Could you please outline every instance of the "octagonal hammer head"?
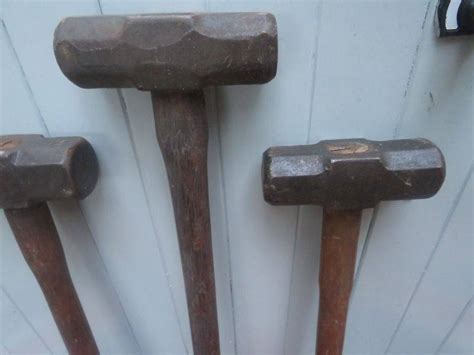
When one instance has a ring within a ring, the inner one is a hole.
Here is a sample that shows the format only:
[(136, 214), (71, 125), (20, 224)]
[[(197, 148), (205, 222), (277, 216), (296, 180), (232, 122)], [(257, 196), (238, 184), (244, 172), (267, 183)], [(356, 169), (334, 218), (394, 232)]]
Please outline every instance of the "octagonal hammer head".
[(54, 199), (73, 198), (82, 199), (89, 195), (94, 188), (98, 178), (98, 162), (93, 148), (84, 138), (76, 137), (46, 138), (40, 135), (11, 135), (7, 136), (0, 136), (0, 208), (11, 209), (28, 207), (36, 203)]
[(135, 87), (141, 90), (193, 90), (212, 85), (259, 84), (270, 81), (276, 75), (277, 63), (277, 32), (275, 16), (267, 13), (191, 13), (187, 14), (159, 14), (124, 16), (71, 17), (62, 20), (55, 31), (54, 42), (54, 49), (57, 61), (64, 74), (74, 83), (83, 88), (122, 88)]
[(264, 152), (262, 170), (264, 199), (268, 202), (277, 205), (293, 205), (316, 204), (331, 209), (360, 209), (373, 207), (381, 200), (399, 200), (418, 199), (432, 197), (440, 188), (445, 178), (445, 160), (440, 150), (430, 140), (418, 139), (383, 141), (371, 141), (363, 139), (346, 139), (322, 141), (314, 145), (279, 147), (273, 147)]

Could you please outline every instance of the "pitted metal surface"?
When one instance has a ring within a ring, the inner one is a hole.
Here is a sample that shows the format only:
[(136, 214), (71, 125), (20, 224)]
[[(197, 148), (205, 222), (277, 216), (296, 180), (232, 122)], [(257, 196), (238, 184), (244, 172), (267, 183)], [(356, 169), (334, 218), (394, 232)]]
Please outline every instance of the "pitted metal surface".
[(381, 200), (400, 200), (426, 198), (433, 196), (442, 185), (445, 175), (445, 162), (441, 151), (430, 141), (423, 139), (416, 139), (385, 141), (371, 141), (364, 139), (347, 139), (323, 141), (313, 145), (281, 147), (273, 147), (264, 152), (262, 170), (264, 199), (268, 202), (277, 205), (318, 204), (330, 209), (359, 209), (373, 207)]
[(73, 82), (83, 88), (119, 88), (135, 87), (141, 90), (193, 90), (212, 85), (260, 84), (268, 82), (275, 76), (277, 68), (277, 30), (275, 17), (267, 13), (191, 13), (189, 14), (160, 14), (119, 16), (70, 17), (61, 21), (55, 32), (54, 48), (57, 61), (64, 74)]
[(25, 208), (40, 202), (56, 199), (69, 198), (81, 199), (87, 197), (94, 188), (98, 178), (98, 163), (93, 147), (82, 137), (72, 137), (46, 138), (40, 135), (9, 135), (0, 137), (0, 208)]

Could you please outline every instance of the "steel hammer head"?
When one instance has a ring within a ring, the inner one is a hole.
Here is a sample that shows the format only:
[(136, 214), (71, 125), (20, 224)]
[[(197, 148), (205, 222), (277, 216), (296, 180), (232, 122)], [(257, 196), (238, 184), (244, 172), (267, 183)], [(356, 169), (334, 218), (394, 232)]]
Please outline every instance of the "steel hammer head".
[(62, 20), (55, 31), (54, 48), (57, 61), (64, 74), (74, 83), (83, 88), (122, 88), (135, 87), (141, 90), (192, 90), (212, 85), (259, 84), (270, 81), (276, 75), (277, 63), (277, 34), (276, 21), (273, 15), (265, 13), (192, 13), (188, 14), (159, 14), (124, 16), (73, 17)]
[(84, 138), (76, 137), (46, 138), (40, 135), (11, 135), (7, 136), (0, 136), (0, 208), (25, 208), (39, 202), (56, 199), (71, 198), (83, 199), (93, 191), (98, 178), (98, 162), (93, 148)]
[(322, 141), (314, 145), (279, 147), (273, 147), (264, 152), (262, 170), (264, 199), (270, 204), (281, 205), (318, 204), (330, 209), (360, 209), (373, 207), (381, 200), (401, 200), (427, 198), (433, 196), (440, 188), (445, 178), (445, 161), (441, 152), (430, 140), (418, 139), (383, 141), (371, 141), (363, 139), (346, 139)]

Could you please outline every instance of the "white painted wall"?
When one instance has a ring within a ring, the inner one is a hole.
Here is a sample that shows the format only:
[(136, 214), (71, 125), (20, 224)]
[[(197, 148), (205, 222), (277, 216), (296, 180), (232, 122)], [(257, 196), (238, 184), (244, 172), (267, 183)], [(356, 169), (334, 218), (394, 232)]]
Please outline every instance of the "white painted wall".
[[(433, 140), (445, 153), (448, 169), (446, 182), (438, 195), (430, 200), (382, 203), (375, 211), (365, 210), (360, 240), (358, 265), (347, 327), (345, 353), (367, 354), (396, 353), (474, 353), (474, 263), (472, 187), (474, 38), (438, 39), (435, 34), (434, 21), (436, 3), (432, 0), (215, 1), (211, 0), (170, 1), (70, 0), (3, 1), (1, 11), (1, 101), (0, 134), (37, 133), (54, 136), (83, 135), (93, 144), (99, 156), (101, 175), (96, 191), (84, 201), (51, 203), (73, 278), (102, 354), (192, 354), (178, 244), (165, 168), (156, 141), (149, 94), (132, 90), (83, 90), (70, 83), (57, 68), (52, 48), (53, 30), (64, 16), (156, 12), (210, 11), (269, 11), (277, 16), (279, 36), (279, 61), (277, 78), (265, 86), (220, 87), (206, 90), (210, 125), (209, 165), (212, 224), (222, 352), (229, 354), (314, 354), (318, 297), (317, 281), (322, 210), (317, 207), (272, 207), (263, 202), (260, 181), (261, 154), (268, 146), (317, 142), (322, 139), (357, 137), (380, 139), (424, 137)], [(24, 261), (4, 217), (0, 213), (1, 267), (1, 354), (65, 354), (65, 348), (38, 285)]]

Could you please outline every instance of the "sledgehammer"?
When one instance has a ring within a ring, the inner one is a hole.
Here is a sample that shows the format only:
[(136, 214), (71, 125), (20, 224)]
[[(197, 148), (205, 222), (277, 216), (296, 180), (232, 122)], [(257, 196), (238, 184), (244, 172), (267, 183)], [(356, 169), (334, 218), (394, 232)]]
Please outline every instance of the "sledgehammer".
[(317, 355), (342, 355), (346, 320), (354, 272), (358, 239), (362, 209), (375, 207), (378, 202), (385, 200), (406, 200), (432, 197), (442, 186), (445, 175), (445, 162), (441, 151), (430, 141), (423, 139), (413, 139), (386, 141), (371, 141), (363, 139), (347, 139), (341, 140), (324, 141), (313, 145), (281, 147), (273, 147), (264, 152), (262, 169), (263, 175), (263, 190), (265, 201), (275, 205), (300, 205), (311, 204), (323, 206), (323, 223), (319, 278), (320, 292), (318, 330), (316, 350)]
[(277, 33), (275, 17), (266, 13), (217, 13), (213, 14), (176, 14), (66, 18), (58, 26), (55, 33), (54, 48), (57, 61), (64, 74), (74, 83), (83, 88), (135, 88), (151, 92), (158, 141), (165, 161), (172, 196), (186, 290), (194, 353), (200, 355), (219, 354), (219, 341), (210, 224), (207, 173), (207, 154), (208, 134), (203, 87), (217, 85), (260, 84), (268, 82), (275, 76), (277, 67)]
[(98, 178), (98, 162), (93, 148), (85, 139), (78, 137), (45, 138), (40, 135), (10, 135), (0, 137), (0, 206), (4, 211), (22, 253), (40, 286), (68, 351), (71, 355), (94, 355), (99, 353), (97, 346), (71, 279), (62, 246), (51, 214), (46, 201), (70, 198), (82, 199), (89, 195), (94, 188)]

